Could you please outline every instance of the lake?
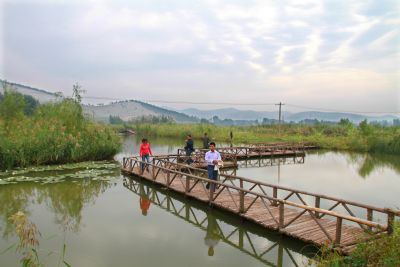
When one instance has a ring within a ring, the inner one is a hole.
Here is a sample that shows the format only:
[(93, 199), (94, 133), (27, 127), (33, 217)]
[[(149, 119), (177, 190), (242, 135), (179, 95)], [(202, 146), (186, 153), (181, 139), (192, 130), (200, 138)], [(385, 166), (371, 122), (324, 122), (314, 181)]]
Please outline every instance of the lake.
[[(39, 251), (40, 259), (47, 266), (64, 266), (63, 260), (73, 266), (262, 266), (303, 266), (316, 250), (312, 246), (280, 235), (235, 217), (151, 184), (121, 175), (119, 168), (121, 158), (138, 153), (139, 141), (134, 137), (126, 137), (124, 141), (122, 150), (115, 158), (115, 162), (93, 162), (22, 169), (0, 173), (0, 230), (2, 236), (0, 242), (0, 266), (20, 266), (21, 255), (15, 252), (15, 248), (5, 251), (18, 242), (13, 226), (8, 218), (18, 211), (23, 211), (41, 232)], [(287, 160), (276, 160), (272, 167), (262, 160), (242, 161), (235, 174), (252, 179), (382, 207), (400, 208), (398, 193), (400, 186), (400, 161), (394, 156), (316, 150), (307, 152), (304, 162), (293, 164)], [(184, 145), (184, 140), (160, 139), (150, 140), (154, 154), (174, 153)]]

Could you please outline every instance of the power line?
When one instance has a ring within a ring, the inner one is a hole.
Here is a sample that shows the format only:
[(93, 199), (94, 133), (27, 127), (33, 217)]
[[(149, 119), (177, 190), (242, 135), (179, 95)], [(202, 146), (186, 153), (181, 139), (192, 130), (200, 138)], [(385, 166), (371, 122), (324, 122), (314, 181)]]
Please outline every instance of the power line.
[[(202, 105), (218, 105), (241, 106), (267, 106), (280, 105), (275, 103), (264, 103), (258, 102), (254, 103), (236, 102), (206, 102), (184, 101), (180, 101), (158, 100), (150, 99), (146, 100), (142, 99), (137, 99), (136, 101), (146, 102), (153, 103), (178, 104)], [(337, 112), (346, 113), (369, 114), (400, 114), (400, 111), (381, 111), (377, 112), (371, 111), (342, 110), (326, 108), (314, 107), (298, 105), (294, 104), (287, 103), (282, 105), (287, 105), (288, 107), (292, 107), (297, 108), (314, 111)], [(82, 96), (82, 98), (87, 99), (109, 100), (114, 101), (127, 101), (127, 99), (119, 98), (104, 97), (88, 96)]]
[[(255, 105), (259, 106), (270, 105), (276, 105), (273, 103), (247, 103), (239, 102), (241, 103), (235, 102), (203, 102), (183, 101), (179, 101), (159, 100), (146, 100), (136, 99), (136, 101), (146, 102), (161, 103), (180, 104), (184, 104), (205, 105), (237, 105), (250, 106)], [(81, 98), (90, 99), (108, 100), (121, 101), (126, 101), (127, 99), (116, 98), (102, 97), (88, 96), (84, 96)]]

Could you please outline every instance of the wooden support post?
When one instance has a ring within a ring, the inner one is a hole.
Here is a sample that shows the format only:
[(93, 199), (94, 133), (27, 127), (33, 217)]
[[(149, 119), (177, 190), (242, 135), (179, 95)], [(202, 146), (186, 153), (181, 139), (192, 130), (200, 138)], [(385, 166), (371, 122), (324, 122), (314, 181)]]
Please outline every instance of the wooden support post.
[[(319, 196), (315, 196), (315, 206), (316, 208), (320, 208), (320, 198)], [(315, 215), (318, 219), (319, 217), (319, 212), (315, 211)]]
[(285, 203), (281, 202), (279, 204), (279, 229), (282, 229), (284, 225), (284, 204)]
[[(240, 204), (239, 213), (243, 213), (244, 211), (244, 191), (242, 190), (241, 189), (239, 193), (240, 197)], [(244, 180), (240, 179), (240, 188), (243, 189), (243, 181)]]
[[(277, 187), (273, 187), (273, 198), (277, 199), (275, 198), (277, 198), (277, 191), (278, 191)], [(278, 204), (276, 200), (274, 200), (273, 202), (273, 206), (277, 206)]]
[(387, 232), (390, 236), (393, 232), (393, 231), (394, 217), (395, 217), (393, 212), (389, 210), (387, 212)]
[(336, 226), (336, 232), (335, 245), (340, 245), (341, 238), (342, 226), (342, 219), (341, 217), (337, 217)]
[(169, 188), (170, 184), (170, 171), (168, 168), (167, 175), (167, 188)]

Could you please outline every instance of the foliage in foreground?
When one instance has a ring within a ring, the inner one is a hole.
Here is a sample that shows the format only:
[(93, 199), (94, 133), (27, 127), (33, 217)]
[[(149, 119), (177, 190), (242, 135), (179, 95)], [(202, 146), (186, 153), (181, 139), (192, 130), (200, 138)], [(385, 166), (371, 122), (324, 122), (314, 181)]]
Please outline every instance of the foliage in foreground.
[(375, 266), (385, 266), (389, 267), (396, 266), (400, 266), (400, 224), (398, 223), (394, 226), (394, 231), (392, 235), (387, 235), (375, 240), (358, 244), (353, 252), (348, 256), (342, 256), (326, 248), (321, 249), (321, 254), (315, 259), (310, 262), (310, 264), (320, 267), (329, 267), (350, 266), (354, 267)]
[(110, 159), (118, 150), (120, 146), (120, 139), (111, 128), (104, 125), (97, 124), (84, 117), (79, 101), (75, 99), (68, 99), (55, 103), (44, 104), (36, 107), (31, 116), (27, 116), (24, 112), (26, 103), (22, 95), (12, 91), (6, 91), (0, 104), (0, 169), (9, 169), (18, 166), (22, 166), (74, 162), (89, 160)]
[(367, 152), (374, 152), (396, 154), (400, 154), (400, 127), (396, 126), (388, 127), (368, 124), (365, 120), (357, 127), (345, 121), (336, 125), (301, 125), (297, 124), (273, 125), (265, 125), (244, 127), (226, 126), (218, 126), (211, 124), (176, 124), (172, 123), (162, 124), (135, 124), (131, 126), (137, 133), (143, 136), (176, 137), (183, 138), (190, 133), (195, 138), (201, 138), (206, 131), (214, 141), (221, 142), (230, 142), (230, 130), (233, 134), (233, 142), (236, 144), (289, 141), (298, 142), (312, 142), (318, 145), (322, 148)]
[[(18, 245), (13, 245), (5, 251), (2, 252), (2, 254), (6, 253), (7, 251), (16, 246), (16, 253), (20, 254), (21, 258), (20, 260), (21, 266), (26, 267), (41, 267), (45, 266), (39, 256), (39, 238), (41, 235), (37, 227), (34, 223), (30, 222), (25, 213), (19, 211), (9, 217), (9, 219), (15, 228), (15, 232), (19, 240)], [(67, 262), (65, 260), (65, 254), (66, 246), (64, 242), (62, 253), (60, 253), (60, 257), (58, 267), (62, 262), (64, 266), (72, 266)], [(47, 256), (51, 255), (54, 252), (49, 252)]]

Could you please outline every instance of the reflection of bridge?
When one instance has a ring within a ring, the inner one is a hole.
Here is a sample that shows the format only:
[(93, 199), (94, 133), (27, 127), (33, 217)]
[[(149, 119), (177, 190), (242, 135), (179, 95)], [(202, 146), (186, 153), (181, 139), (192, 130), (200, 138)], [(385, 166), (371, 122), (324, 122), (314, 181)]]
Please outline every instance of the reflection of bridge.
[(241, 168), (265, 167), (272, 166), (286, 165), (295, 164), (304, 164), (305, 160), (304, 154), (299, 156), (288, 157), (274, 158), (265, 158), (251, 159), (238, 161), (238, 167)]
[[(221, 209), (229, 211), (266, 228), (276, 230), (284, 234), (301, 240), (319, 245), (330, 244), (345, 252), (359, 242), (384, 233), (392, 234), (395, 215), (400, 217), (400, 211), (381, 208), (318, 194), (266, 183), (232, 175), (220, 174), (220, 182), (207, 179), (207, 171), (190, 167), (191, 166), (171, 162), (161, 159), (154, 159), (146, 172), (140, 173), (141, 159), (133, 158), (124, 158), (122, 171), (126, 173), (136, 175), (182, 194), (199, 200)], [(206, 183), (211, 184), (209, 191), (206, 187)], [(385, 224), (381, 223), (383, 219)]]
[[(244, 227), (242, 222), (223, 213), (214, 211), (207, 208), (207, 206), (191, 201), (191, 203), (177, 194), (171, 194), (171, 191), (165, 191), (151, 185), (145, 181), (139, 181), (125, 177), (124, 180), (124, 186), (139, 196), (141, 196), (141, 191), (140, 187), (146, 187), (143, 191), (147, 193), (152, 204), (155, 205), (179, 218), (188, 222), (204, 231), (208, 231), (210, 226), (210, 217), (216, 219), (215, 225), (220, 240), (231, 246), (269, 266), (287, 266), (288, 263), (294, 266), (301, 266), (301, 262), (296, 261), (294, 254), (299, 253), (315, 254), (313, 247), (304, 247), (305, 243), (293, 242), (292, 240), (282, 239), (281, 236), (271, 233), (267, 234), (258, 227), (250, 224), (248, 227)], [(271, 262), (272, 257), (276, 257), (276, 262)], [(261, 238), (263, 242), (258, 242)]]
[[(244, 167), (257, 167), (254, 162), (258, 162), (258, 167), (265, 166), (271, 166), (287, 164), (300, 164), (304, 163), (305, 151), (307, 149), (316, 148), (313, 146), (301, 144), (283, 143), (273, 144), (269, 145), (265, 144), (261, 144), (237, 147), (221, 147), (217, 149), (220, 153), (221, 157), (224, 162), (224, 169), (229, 168)], [(190, 162), (191, 167), (200, 168), (207, 168), (207, 164), (204, 158), (205, 154), (208, 150), (204, 149), (197, 149), (189, 156), (186, 155), (186, 151), (183, 149), (178, 149), (176, 154), (160, 155), (155, 156), (155, 158), (165, 160), (176, 163), (185, 163)], [(244, 162), (238, 162), (240, 161), (246, 161)]]

